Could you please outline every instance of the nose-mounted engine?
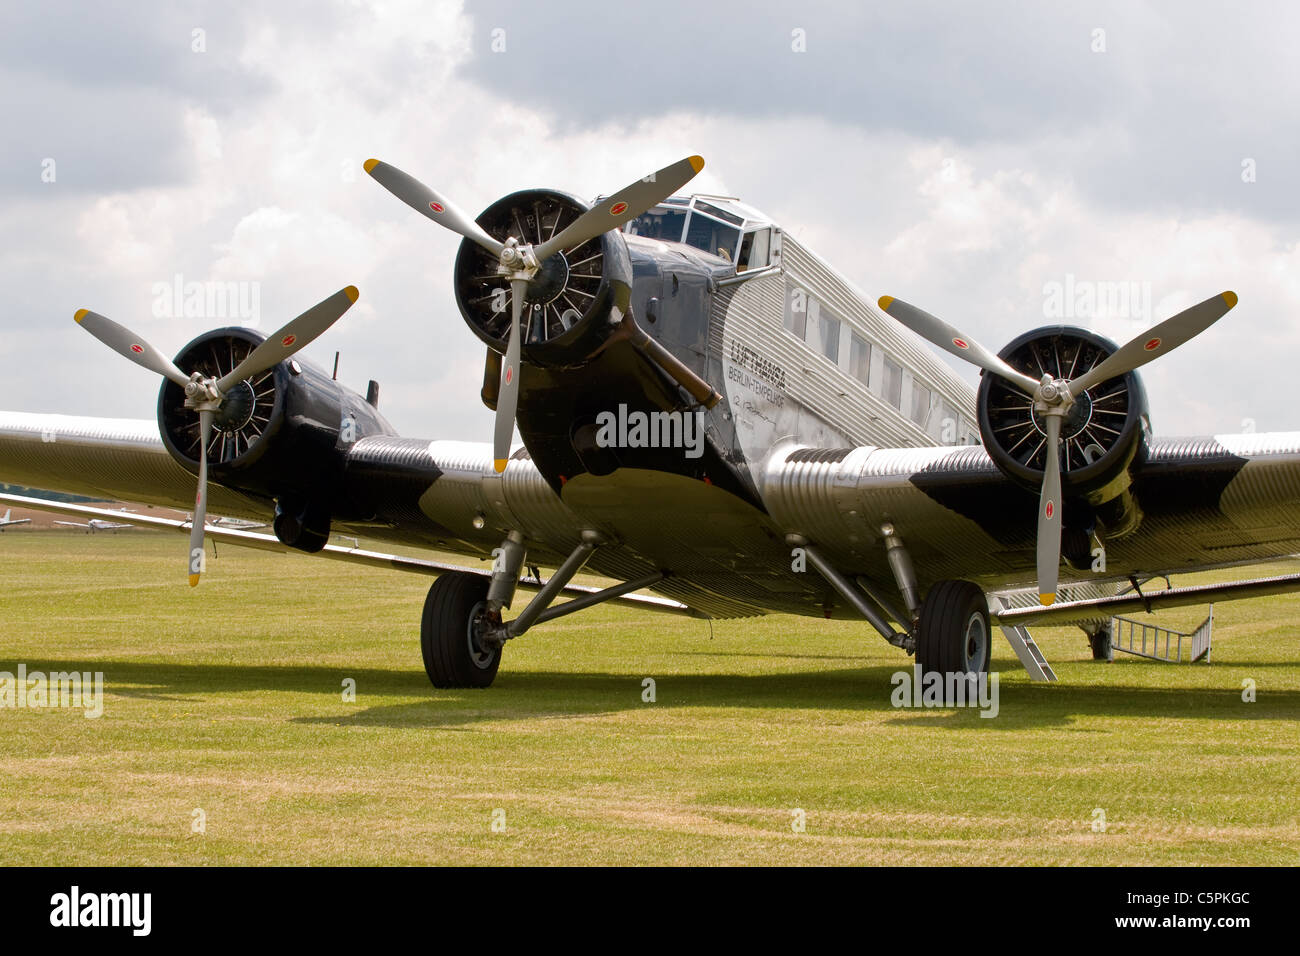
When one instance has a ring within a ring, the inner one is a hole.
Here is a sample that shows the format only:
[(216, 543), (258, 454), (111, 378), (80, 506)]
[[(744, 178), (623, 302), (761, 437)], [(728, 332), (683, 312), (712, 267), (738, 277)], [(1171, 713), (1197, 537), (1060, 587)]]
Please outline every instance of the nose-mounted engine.
[[(537, 273), (527, 285), (521, 321), (523, 359), (530, 364), (560, 366), (581, 363), (613, 332), (609, 321), (612, 305), (625, 311), (631, 282), (631, 263), (621, 231), (607, 231), (537, 262)], [(458, 307), (472, 331), (496, 353), (506, 353), (511, 329), (511, 284), (498, 255), (467, 239), (461, 243), (455, 266), (455, 289)], [(508, 195), (489, 206), (475, 222), (516, 256), (522, 257), (525, 242), (536, 249), (574, 223), (589, 207), (574, 196), (551, 190), (527, 190)]]
[(448, 199), (401, 170), (373, 158), (363, 164), (368, 174), (413, 210), (466, 238), (457, 259), (456, 280), (458, 303), (471, 329), (489, 345), (483, 398), (496, 412), (493, 446), (495, 471), (506, 469), (524, 364), (569, 366), (587, 359), (614, 330), (606, 319), (623, 320), (630, 294), (631, 266), (622, 236), (609, 234), (674, 193), (704, 167), (700, 156), (691, 156), (640, 179), (590, 208), (567, 194), (541, 190), (518, 192), (496, 202), (473, 221)]
[[(1147, 398), (1137, 372), (1131, 372), (1094, 384), (1078, 395), (1060, 421), (1060, 468), (1062, 496), (1075, 504), (1066, 511), (1065, 557), (1075, 564), (1089, 559), (1090, 547), (1070, 547), (1072, 543), (1086, 545), (1096, 518), (1100, 518), (1109, 536), (1119, 536), (1135, 530), (1141, 516), (1128, 487), (1144, 460), (1150, 428)], [(977, 397), (978, 420), (984, 446), (1000, 470), (1025, 488), (1036, 493), (1043, 483), (1049, 446), (1046, 417), (1035, 406), (1035, 399), (999, 375), (983, 374)], [(1035, 329), (1013, 340), (997, 355), (1013, 368), (1036, 380), (1047, 374), (1055, 381), (1070, 381), (1086, 374), (1116, 352), (1119, 346), (1104, 337), (1082, 328), (1060, 326)]]

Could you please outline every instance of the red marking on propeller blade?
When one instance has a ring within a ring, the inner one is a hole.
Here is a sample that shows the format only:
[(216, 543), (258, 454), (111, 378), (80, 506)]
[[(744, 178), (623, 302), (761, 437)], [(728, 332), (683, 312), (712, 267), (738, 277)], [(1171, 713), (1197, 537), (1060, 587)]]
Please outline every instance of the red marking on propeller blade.
[(1045, 517), (1050, 520), (1054, 515), (1055, 508), (1054, 507), (1054, 502), (1048, 501), (1045, 508)]
[(619, 202), (611, 206), (609, 211), (612, 216), (616, 216), (620, 215), (626, 211), (628, 207), (627, 202)]
[(286, 347), (286, 348), (292, 345), (296, 342), (296, 336), (291, 334), (285, 336), (282, 340), (282, 346)]
[(957, 348), (965, 350), (969, 348), (969, 344), (961, 338), (955, 338), (951, 341)]
[(136, 344), (132, 344), (130, 348), (133, 353), (140, 354), (144, 353), (144, 348), (140, 345)]
[(429, 208), (436, 213), (441, 213), (445, 211), (444, 207), (439, 203), (435, 201), (431, 201), (429, 204)]
[(506, 384), (510, 384), (513, 379), (513, 368), (508, 366), (506, 369), (505, 378)]
[(1144, 350), (1148, 351), (1152, 351), (1160, 347), (1163, 341), (1159, 338), (1153, 338), (1144, 344)]

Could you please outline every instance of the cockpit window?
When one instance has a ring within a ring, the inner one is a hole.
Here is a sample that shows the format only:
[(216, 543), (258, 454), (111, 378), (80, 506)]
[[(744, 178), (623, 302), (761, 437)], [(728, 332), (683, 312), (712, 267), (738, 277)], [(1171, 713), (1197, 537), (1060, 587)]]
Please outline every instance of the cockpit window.
[(687, 229), (685, 243), (696, 248), (729, 261), (735, 261), (741, 230), (696, 211), (691, 214)]
[(737, 272), (763, 267), (769, 264), (771, 229), (762, 229), (745, 233), (742, 243), (740, 257), (737, 267)]
[(685, 211), (653, 209), (631, 221), (626, 229), (628, 233), (662, 241), (681, 242), (683, 229), (687, 215)]

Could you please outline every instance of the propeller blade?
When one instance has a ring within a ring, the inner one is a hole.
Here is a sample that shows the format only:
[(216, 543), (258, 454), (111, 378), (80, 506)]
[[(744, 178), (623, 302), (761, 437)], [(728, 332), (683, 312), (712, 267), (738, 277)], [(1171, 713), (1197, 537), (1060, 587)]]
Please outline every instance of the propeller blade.
[(505, 470), (513, 431), (518, 396), (521, 350), (521, 319), (528, 282), (524, 280), (512, 280), (511, 285), (512, 315), (511, 333), (503, 366), (497, 400), (494, 439), (494, 468), (499, 474)]
[(191, 380), (168, 357), (124, 327), (102, 315), (86, 309), (80, 309), (74, 315), (75, 321), (108, 347), (139, 365), (165, 377), (183, 387)]
[(230, 386), (261, 373), (300, 350), (324, 332), (346, 312), (357, 300), (359, 293), (355, 286), (348, 286), (309, 309), (291, 321), (260, 344), (236, 367), (216, 382), (217, 391), (223, 394)]
[(970, 338), (961, 334), (947, 323), (927, 312), (891, 296), (883, 296), (878, 301), (880, 308), (905, 326), (940, 348), (981, 368), (1004, 378), (1032, 396), (1037, 392), (1040, 382), (1015, 369), (994, 353)]
[(534, 252), (539, 263), (562, 250), (575, 247), (606, 232), (619, 227), (642, 214), (679, 190), (703, 168), (704, 160), (698, 156), (691, 156), (631, 184), (589, 210), (558, 234), (535, 248)]
[(1128, 342), (1105, 360), (1071, 383), (1069, 389), (1071, 396), (1076, 397), (1091, 387), (1134, 370), (1180, 346), (1207, 329), (1236, 305), (1238, 298), (1233, 291), (1225, 291), (1183, 311)]
[(204, 410), (199, 412), (200, 418), (200, 452), (198, 484), (190, 537), (188, 569), (188, 580), (191, 587), (196, 587), (205, 568), (204, 531), (207, 507), (207, 453), (211, 435), (213, 412)]
[(368, 159), (364, 164), (365, 171), (390, 192), (405, 203), (435, 222), (475, 242), (495, 255), (500, 256), (504, 246), (452, 203), (433, 190), (399, 169), (376, 159)]
[(1037, 568), (1040, 603), (1045, 606), (1054, 603), (1058, 587), (1061, 537), (1061, 491), (1059, 441), (1062, 418), (1058, 415), (1047, 415), (1045, 423), (1046, 429), (1047, 458), (1040, 500), (1037, 528)]

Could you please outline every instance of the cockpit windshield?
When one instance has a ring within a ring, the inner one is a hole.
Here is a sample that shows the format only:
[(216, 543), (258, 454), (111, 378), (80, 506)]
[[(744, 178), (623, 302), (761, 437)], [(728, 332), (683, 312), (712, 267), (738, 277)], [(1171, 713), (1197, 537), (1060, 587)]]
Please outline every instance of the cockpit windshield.
[(657, 209), (652, 209), (633, 220), (628, 224), (627, 233), (661, 241), (681, 242), (683, 227), (688, 214), (684, 211)]
[(690, 200), (673, 197), (628, 223), (626, 231), (630, 234), (656, 240), (683, 243), (729, 262), (736, 262), (741, 240), (741, 227), (746, 220), (730, 210), (697, 198)]
[(741, 230), (694, 210), (689, 219), (685, 240), (686, 244), (731, 262), (735, 260)]

